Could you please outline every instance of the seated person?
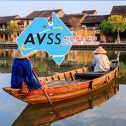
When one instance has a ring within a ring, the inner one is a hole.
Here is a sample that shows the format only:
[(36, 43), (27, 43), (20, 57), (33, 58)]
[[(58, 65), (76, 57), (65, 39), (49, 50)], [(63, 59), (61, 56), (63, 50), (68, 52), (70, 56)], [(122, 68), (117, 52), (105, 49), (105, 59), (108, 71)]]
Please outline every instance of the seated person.
[(33, 55), (33, 54), (37, 52), (34, 52), (27, 56), (27, 57), (22, 55), (19, 49), (16, 52), (15, 58), (13, 64), (12, 68), (11, 83), (11, 87), (14, 88), (20, 88), (23, 93), (30, 93), (31, 91), (31, 90), (35, 89), (37, 90), (42, 88), (40, 87), (44, 86), (40, 84), (35, 77), (32, 71), (31, 64), (29, 60), (29, 57)]
[(94, 58), (93, 67), (94, 65), (94, 72), (108, 72), (110, 69), (110, 62), (106, 54), (106, 51), (100, 46), (93, 52), (95, 53)]

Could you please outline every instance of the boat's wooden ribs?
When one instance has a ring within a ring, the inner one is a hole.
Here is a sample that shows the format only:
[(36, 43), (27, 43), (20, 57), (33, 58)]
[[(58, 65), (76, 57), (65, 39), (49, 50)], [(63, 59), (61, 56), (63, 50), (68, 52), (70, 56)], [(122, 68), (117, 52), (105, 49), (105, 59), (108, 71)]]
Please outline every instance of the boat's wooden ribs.
[(70, 72), (65, 72), (65, 77), (66, 81), (71, 80), (72, 80)]
[(77, 73), (83, 73), (83, 68), (79, 69), (77, 69)]
[(40, 82), (44, 82), (42, 81), (46, 82), (47, 80), (47, 78), (46, 77), (42, 77), (40, 80), (39, 78)]
[[(59, 73), (52, 76), (45, 77), (41, 79), (40, 80), (40, 81), (45, 80), (43, 81), (49, 82), (55, 80), (62, 80), (69, 81), (73, 81), (77, 79), (75, 76), (76, 74), (80, 74), (83, 73), (83, 74), (88, 72), (89, 70), (85, 67), (75, 70), (70, 71), (62, 73)], [(88, 79), (90, 78), (85, 78)]]
[(57, 75), (53, 75), (53, 79), (56, 80), (60, 80), (59, 74), (55, 74)]
[(72, 75), (72, 72), (70, 70), (70, 75), (72, 82), (74, 79)]
[(76, 70), (72, 70), (74, 71), (71, 71), (71, 75), (73, 79), (74, 80), (75, 80), (75, 76)]
[(89, 69), (87, 68), (83, 68), (83, 73), (89, 72)]
[(60, 80), (65, 80), (64, 75), (64, 73), (60, 73), (59, 76)]
[(51, 81), (54, 80), (52, 76), (48, 76), (50, 77), (47, 77), (47, 81)]

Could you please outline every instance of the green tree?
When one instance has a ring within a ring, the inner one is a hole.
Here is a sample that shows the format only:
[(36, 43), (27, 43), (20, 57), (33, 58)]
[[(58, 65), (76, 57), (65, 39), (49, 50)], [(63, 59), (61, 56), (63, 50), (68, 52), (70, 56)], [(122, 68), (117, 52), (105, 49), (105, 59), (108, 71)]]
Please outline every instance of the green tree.
[(109, 21), (105, 20), (103, 20), (99, 26), (100, 30), (102, 34), (106, 35), (106, 40), (107, 38), (107, 36), (113, 33), (113, 29), (112, 31), (113, 27), (110, 23)]
[(5, 30), (7, 29), (3, 28), (0, 28), (0, 35), (5, 34)]
[(112, 28), (112, 32), (115, 33), (116, 31), (117, 35), (117, 43), (120, 43), (120, 32), (124, 32), (126, 29), (126, 19), (122, 16), (115, 15), (113, 16), (112, 16), (108, 18), (108, 22), (111, 24)]
[(109, 21), (103, 20), (99, 26), (101, 33), (106, 34), (104, 35), (108, 35), (112, 33), (113, 31), (112, 32), (113, 27), (110, 23)]
[(15, 23), (10, 23), (5, 30), (6, 33), (8, 34), (12, 34), (16, 32), (19, 32), (20, 30), (17, 24), (18, 23), (13, 22)]
[[(5, 35), (3, 34), (11, 35), (15, 33), (16, 35), (16, 33), (20, 33), (21, 32), (21, 28), (19, 28), (18, 24), (15, 22), (11, 23), (7, 23), (7, 27), (5, 28), (1, 28), (0, 31), (0, 35)], [(4, 41), (5, 41), (5, 40), (4, 39)]]

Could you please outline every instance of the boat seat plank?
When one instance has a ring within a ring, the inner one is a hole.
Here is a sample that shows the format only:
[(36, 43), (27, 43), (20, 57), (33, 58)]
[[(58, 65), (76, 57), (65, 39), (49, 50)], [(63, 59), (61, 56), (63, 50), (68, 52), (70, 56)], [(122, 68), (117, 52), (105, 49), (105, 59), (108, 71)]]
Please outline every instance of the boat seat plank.
[(46, 83), (48, 87), (49, 85), (49, 87), (52, 86), (56, 86), (67, 85), (76, 83), (82, 81), (78, 79), (78, 80), (69, 81), (71, 80), (67, 81), (63, 80), (57, 80), (51, 81)]
[(83, 79), (88, 80), (97, 78), (106, 74), (108, 73), (106, 72), (88, 72), (86, 73), (75, 73), (75, 79)]

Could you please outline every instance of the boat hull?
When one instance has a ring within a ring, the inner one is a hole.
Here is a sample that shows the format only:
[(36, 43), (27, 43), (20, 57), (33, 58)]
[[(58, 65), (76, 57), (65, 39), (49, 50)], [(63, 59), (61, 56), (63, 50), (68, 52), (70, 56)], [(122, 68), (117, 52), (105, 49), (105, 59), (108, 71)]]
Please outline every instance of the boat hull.
[[(114, 70), (112, 70), (106, 74), (94, 79), (90, 80), (85, 80), (87, 81), (81, 80), (68, 80), (68, 78), (66, 82), (66, 80), (55, 80), (53, 77), (53, 80), (47, 82), (48, 85), (50, 85), (46, 91), (49, 96), (51, 101), (53, 102), (65, 100), (65, 99), (69, 99), (83, 95), (98, 90), (98, 89), (103, 87), (116, 78), (118, 71), (118, 67), (119, 69), (118, 63)], [(3, 88), (6, 92), (15, 97), (23, 101), (32, 104), (45, 103), (49, 102), (48, 101), (44, 93), (43, 92), (39, 93), (35, 93), (27, 94), (19, 93), (19, 91), (20, 89), (7, 88)], [(64, 76), (66, 74), (66, 78), (67, 78), (67, 74), (65, 72)], [(83, 70), (85, 69), (83, 68), (82, 68)], [(50, 78), (49, 76), (48, 80)]]
[(114, 82), (116, 81), (112, 81), (112, 82), (108, 84), (103, 88), (95, 92), (93, 92), (90, 94), (84, 95), (68, 100), (64, 100), (59, 102), (55, 102), (54, 104), (55, 108), (58, 112), (59, 116), (57, 118), (56, 116), (53, 112), (49, 104), (42, 104), (32, 105), (28, 105), (20, 115), (15, 121), (12, 126), (25, 126), (27, 121), (27, 125), (32, 126), (30, 125), (42, 126), (49, 125), (47, 124), (57, 121), (55, 120), (60, 120), (60, 119), (69, 117), (81, 112), (89, 109), (93, 109), (93, 107), (98, 106), (102, 106), (100, 105), (105, 104), (105, 102), (111, 98), (117, 93), (119, 89), (119, 85)]

